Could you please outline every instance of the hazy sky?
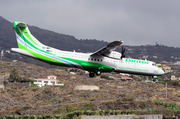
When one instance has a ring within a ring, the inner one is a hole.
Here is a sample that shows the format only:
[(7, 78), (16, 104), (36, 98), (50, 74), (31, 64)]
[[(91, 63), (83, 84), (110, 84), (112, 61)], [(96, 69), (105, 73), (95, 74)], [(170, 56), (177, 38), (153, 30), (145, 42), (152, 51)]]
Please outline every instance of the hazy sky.
[(137, 45), (154, 44), (157, 42), (164, 45), (180, 47), (180, 0), (0, 0), (0, 15), (6, 19), (11, 22), (16, 20), (18, 21), (22, 21), (31, 25), (56, 32), (75, 36), (78, 39), (94, 39), (108, 41), (108, 42), (116, 40), (123, 40), (125, 45)]

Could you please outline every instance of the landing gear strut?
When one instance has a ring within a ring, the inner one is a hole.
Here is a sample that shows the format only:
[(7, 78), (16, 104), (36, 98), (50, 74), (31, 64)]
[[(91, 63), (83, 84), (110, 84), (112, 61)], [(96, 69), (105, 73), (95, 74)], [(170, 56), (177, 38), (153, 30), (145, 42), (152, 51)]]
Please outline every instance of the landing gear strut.
[(157, 80), (157, 76), (154, 76), (152, 77), (154, 82), (158, 81)]
[(101, 75), (101, 74), (103, 70), (104, 69), (98, 69), (94, 71), (90, 71), (89, 76), (90, 78), (91, 76), (91, 78), (95, 76), (96, 73), (97, 76)]
[(90, 72), (89, 74), (89, 78), (90, 76), (91, 78), (95, 76), (95, 73), (94, 72)]

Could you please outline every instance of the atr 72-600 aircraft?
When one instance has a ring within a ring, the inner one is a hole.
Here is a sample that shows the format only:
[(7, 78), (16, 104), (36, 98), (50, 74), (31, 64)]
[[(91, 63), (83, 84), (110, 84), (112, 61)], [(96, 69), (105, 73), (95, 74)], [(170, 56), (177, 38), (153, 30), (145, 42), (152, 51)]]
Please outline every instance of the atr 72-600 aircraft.
[(164, 71), (158, 67), (156, 65), (154, 62), (145, 60), (133, 59), (125, 58), (124, 54), (125, 50), (126, 49), (122, 47), (122, 51), (121, 53), (114, 51), (112, 50), (114, 50), (124, 42), (122, 41), (114, 41), (101, 49), (93, 53), (81, 53), (65, 51), (60, 50), (50, 47), (39, 42), (30, 32), (26, 23), (15, 21), (12, 23), (14, 24), (14, 28), (17, 40), (18, 48), (11, 48), (12, 51), (25, 55), (29, 56), (48, 63), (50, 64), (68, 67), (72, 67), (82, 69), (88, 71), (89, 71), (89, 75), (90, 77), (94, 77), (95, 75), (99, 75), (104, 72), (112, 72), (112, 71), (125, 73), (129, 73), (143, 75), (152, 76), (156, 76), (164, 74)]

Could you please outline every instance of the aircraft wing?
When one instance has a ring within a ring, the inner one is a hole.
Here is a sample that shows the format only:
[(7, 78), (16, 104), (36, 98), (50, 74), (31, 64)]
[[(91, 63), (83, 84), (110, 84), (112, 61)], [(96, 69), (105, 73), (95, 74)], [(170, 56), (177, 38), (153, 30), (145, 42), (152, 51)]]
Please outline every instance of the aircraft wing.
[(95, 56), (100, 55), (107, 56), (120, 45), (124, 42), (122, 41), (114, 41), (112, 42), (106, 46), (101, 49), (97, 51), (92, 54), (91, 55), (91, 56)]

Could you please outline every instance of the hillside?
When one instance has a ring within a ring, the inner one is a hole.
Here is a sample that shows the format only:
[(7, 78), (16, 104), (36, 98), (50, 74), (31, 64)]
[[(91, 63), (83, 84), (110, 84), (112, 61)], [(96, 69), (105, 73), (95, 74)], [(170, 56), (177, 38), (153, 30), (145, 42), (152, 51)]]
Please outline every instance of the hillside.
[[(152, 102), (156, 100), (172, 103), (175, 102), (180, 102), (180, 93), (180, 88), (175, 86), (168, 85), (168, 98), (166, 99), (166, 92), (164, 84), (149, 83), (141, 82), (129, 82), (110, 80), (103, 79), (99, 77), (91, 78), (88, 77), (88, 74), (80, 74), (73, 75), (68, 72), (64, 70), (52, 69), (48, 69), (38, 66), (24, 63), (21, 62), (11, 63), (6, 66), (0, 66), (5, 72), (9, 72), (13, 66), (18, 69), (19, 75), (27, 77), (32, 79), (40, 77), (45, 77), (52, 74), (58, 76), (58, 80), (64, 83), (65, 87), (53, 87), (47, 86), (40, 88), (34, 85), (29, 86), (24, 84), (15, 85), (16, 83), (12, 84), (10, 83), (6, 84), (6, 91), (1, 91), (0, 100), (0, 107), (1, 105), (0, 114), (8, 113), (8, 110), (10, 114), (22, 114), (20, 115), (29, 114), (39, 115), (44, 114), (54, 114), (61, 113), (62, 109), (70, 108), (71, 111), (79, 109), (85, 109), (85, 102), (91, 105), (89, 108), (93, 110), (99, 110), (114, 109), (118, 110), (137, 109), (135, 110), (142, 109), (151, 108), (157, 106)], [(95, 85), (100, 87), (100, 90), (94, 91), (82, 91), (74, 90), (74, 87), (78, 85)], [(21, 109), (27, 107), (27, 109)]]

